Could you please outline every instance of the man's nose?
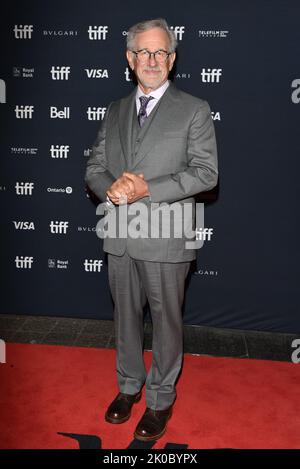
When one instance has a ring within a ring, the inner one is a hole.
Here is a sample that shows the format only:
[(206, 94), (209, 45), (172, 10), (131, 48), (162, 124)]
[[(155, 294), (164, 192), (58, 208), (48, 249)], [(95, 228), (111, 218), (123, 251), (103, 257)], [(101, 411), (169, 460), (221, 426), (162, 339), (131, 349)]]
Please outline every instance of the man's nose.
[(152, 53), (149, 58), (149, 61), (150, 65), (156, 65), (157, 61), (156, 63), (156, 59), (153, 53)]

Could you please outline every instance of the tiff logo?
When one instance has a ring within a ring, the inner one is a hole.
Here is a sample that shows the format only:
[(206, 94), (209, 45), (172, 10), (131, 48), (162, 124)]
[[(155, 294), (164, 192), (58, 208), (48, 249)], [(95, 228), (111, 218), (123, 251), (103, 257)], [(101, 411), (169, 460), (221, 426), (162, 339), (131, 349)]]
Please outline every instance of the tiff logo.
[(100, 272), (103, 264), (103, 260), (95, 260), (89, 259), (91, 260), (85, 259), (84, 264), (85, 271), (90, 272)]
[(68, 80), (69, 78), (70, 71), (71, 67), (69, 66), (52, 66), (51, 70), (50, 71), (52, 80)]
[(6, 103), (6, 84), (4, 80), (2, 79), (0, 79), (0, 103)]
[(16, 194), (19, 195), (30, 195), (31, 197), (34, 187), (34, 183), (32, 182), (16, 182), (15, 188), (16, 190)]
[(50, 150), (50, 154), (51, 158), (66, 158), (68, 157), (69, 149), (70, 148), (69, 145), (51, 145)]
[(91, 40), (105, 40), (108, 32), (108, 26), (89, 26), (88, 33), (90, 41)]
[(32, 267), (33, 261), (33, 257), (29, 256), (16, 256), (15, 260), (16, 268), (21, 269), (31, 269)]
[(88, 107), (87, 112), (88, 120), (103, 120), (104, 117), (107, 109), (106, 107)]
[(175, 35), (177, 40), (181, 41), (183, 37), (183, 35), (185, 31), (185, 26), (171, 26), (170, 29), (173, 30), (173, 31)]
[(33, 25), (15, 25), (14, 30), (16, 40), (17, 39), (31, 39), (33, 30)]
[(129, 82), (133, 80), (130, 78), (130, 71), (128, 67), (127, 66), (124, 73), (125, 75), (125, 80)]
[(67, 233), (68, 225), (69, 223), (66, 221), (51, 221), (49, 227), (50, 225), (50, 232), (53, 234), (65, 234)]
[(218, 83), (220, 82), (220, 78), (222, 74), (222, 69), (209, 69), (211, 68), (205, 69), (203, 68), (201, 73), (202, 81), (202, 82), (207, 83), (214, 83), (214, 82)]
[(6, 363), (6, 344), (4, 340), (0, 339), (0, 363)]
[(15, 110), (16, 118), (19, 119), (32, 119), (34, 110), (34, 106), (30, 105), (16, 105)]
[(53, 106), (51, 106), (50, 109), (50, 118), (52, 119), (56, 118), (63, 119), (69, 119), (70, 117), (70, 107), (64, 107), (62, 111), (61, 109), (60, 112), (57, 107)]

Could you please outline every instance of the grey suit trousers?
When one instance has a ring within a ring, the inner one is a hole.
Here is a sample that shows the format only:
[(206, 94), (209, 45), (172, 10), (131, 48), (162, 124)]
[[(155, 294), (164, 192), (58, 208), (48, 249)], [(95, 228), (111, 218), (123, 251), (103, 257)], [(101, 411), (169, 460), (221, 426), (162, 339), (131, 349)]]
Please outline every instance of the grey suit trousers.
[[(175, 383), (182, 365), (183, 351), (183, 333), (182, 310), (185, 282), (190, 266), (190, 262), (170, 263), (155, 262), (134, 259), (126, 253), (122, 256), (108, 254), (108, 268), (109, 282), (114, 304), (114, 317), (117, 355), (117, 376), (120, 393), (133, 394), (137, 393), (146, 381), (146, 400), (147, 406), (155, 410), (161, 410), (170, 406), (174, 401), (176, 397)], [(143, 346), (144, 330), (143, 309), (148, 299), (153, 327), (152, 358), (152, 365), (147, 375), (143, 357)]]

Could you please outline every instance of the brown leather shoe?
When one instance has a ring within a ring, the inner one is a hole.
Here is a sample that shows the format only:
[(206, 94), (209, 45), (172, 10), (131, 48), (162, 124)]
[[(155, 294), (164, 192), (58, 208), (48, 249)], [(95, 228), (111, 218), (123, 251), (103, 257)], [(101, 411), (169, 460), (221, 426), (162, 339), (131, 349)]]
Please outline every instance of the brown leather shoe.
[(144, 414), (138, 424), (135, 431), (134, 436), (137, 440), (146, 441), (156, 440), (160, 438), (166, 432), (167, 423), (170, 418), (172, 414), (172, 405), (168, 408), (163, 410), (153, 410), (147, 407)]
[(141, 391), (133, 395), (123, 393), (119, 393), (112, 403), (111, 403), (106, 412), (105, 416), (105, 420), (110, 423), (117, 424), (124, 423), (129, 419), (131, 415), (131, 411), (133, 404), (139, 402), (141, 398), (142, 393)]

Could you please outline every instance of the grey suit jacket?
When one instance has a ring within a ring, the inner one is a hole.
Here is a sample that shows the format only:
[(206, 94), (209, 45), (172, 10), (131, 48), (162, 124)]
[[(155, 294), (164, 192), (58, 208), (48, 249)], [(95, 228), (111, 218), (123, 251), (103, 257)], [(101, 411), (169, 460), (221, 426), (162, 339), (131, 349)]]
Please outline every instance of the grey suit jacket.
[[(183, 262), (195, 259), (196, 253), (194, 249), (186, 249), (186, 241), (193, 239), (194, 221), (194, 195), (212, 189), (218, 182), (217, 151), (214, 127), (209, 106), (207, 102), (177, 89), (174, 85), (170, 84), (163, 96), (150, 114), (151, 120), (135, 154), (132, 147), (132, 127), (133, 117), (136, 112), (135, 98), (136, 90), (126, 97), (110, 104), (97, 136), (87, 166), (85, 181), (102, 202), (106, 200), (106, 191), (117, 178), (125, 171), (143, 173), (151, 195), (125, 207), (128, 212), (128, 220), (120, 222), (129, 226), (137, 225), (141, 228), (139, 233), (125, 237), (105, 237), (103, 247), (104, 251), (120, 256), (126, 251), (133, 258), (151, 261), (166, 262)], [(120, 207), (116, 206), (109, 214), (118, 221)], [(165, 232), (166, 225), (162, 226), (166, 219), (170, 226), (170, 233)], [(177, 217), (181, 208), (184, 215), (182, 221)], [(135, 207), (140, 208), (142, 202), (144, 210), (140, 210), (134, 215)], [(156, 224), (154, 231), (156, 235), (150, 236), (155, 220)]]

